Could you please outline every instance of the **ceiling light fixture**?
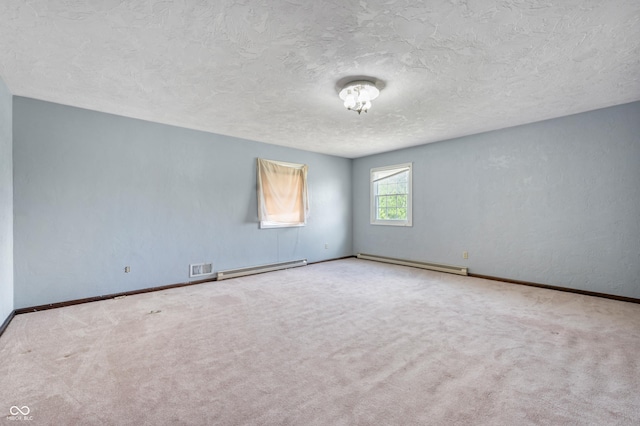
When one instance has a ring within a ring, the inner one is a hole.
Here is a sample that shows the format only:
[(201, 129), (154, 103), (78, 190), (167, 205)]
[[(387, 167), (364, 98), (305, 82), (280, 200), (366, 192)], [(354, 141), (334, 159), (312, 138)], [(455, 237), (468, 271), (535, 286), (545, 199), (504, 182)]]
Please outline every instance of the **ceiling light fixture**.
[(346, 84), (344, 88), (340, 91), (339, 96), (344, 102), (344, 106), (349, 110), (357, 111), (360, 115), (362, 111), (366, 113), (371, 106), (371, 101), (379, 96), (379, 90), (372, 81), (358, 80)]

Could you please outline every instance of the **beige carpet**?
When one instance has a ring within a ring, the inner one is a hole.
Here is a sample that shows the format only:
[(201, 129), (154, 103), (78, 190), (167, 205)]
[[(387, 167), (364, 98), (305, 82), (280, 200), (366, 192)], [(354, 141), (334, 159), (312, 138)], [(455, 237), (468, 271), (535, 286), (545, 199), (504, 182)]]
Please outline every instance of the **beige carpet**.
[(0, 424), (19, 425), (14, 407), (29, 407), (30, 424), (80, 424), (317, 425), (536, 425), (640, 425), (640, 305), (352, 259), (345, 259), (295, 269), (16, 316), (0, 342)]

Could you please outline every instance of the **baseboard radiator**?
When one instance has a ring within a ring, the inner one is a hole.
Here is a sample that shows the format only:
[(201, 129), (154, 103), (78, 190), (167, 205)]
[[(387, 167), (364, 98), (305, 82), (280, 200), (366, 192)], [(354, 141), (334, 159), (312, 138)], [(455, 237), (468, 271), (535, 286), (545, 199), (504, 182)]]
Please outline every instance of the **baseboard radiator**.
[(217, 280), (221, 280), (256, 274), (273, 271), (303, 266), (307, 266), (307, 259), (301, 259), (292, 261), (282, 262), (242, 268), (232, 269), (217, 272)]
[(435, 263), (423, 262), (400, 259), (382, 256), (358, 253), (356, 258), (362, 259), (408, 266), (431, 270), (456, 274), (461, 275), (468, 275), (468, 268), (464, 267)]

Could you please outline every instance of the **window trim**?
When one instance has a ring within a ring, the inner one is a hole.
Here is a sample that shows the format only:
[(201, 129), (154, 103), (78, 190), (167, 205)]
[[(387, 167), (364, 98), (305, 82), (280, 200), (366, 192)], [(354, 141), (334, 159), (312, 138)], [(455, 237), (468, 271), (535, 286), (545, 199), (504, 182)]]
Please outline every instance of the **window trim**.
[[(401, 226), (410, 227), (412, 226), (412, 173), (412, 162), (406, 163), (373, 168), (370, 169), (370, 224), (373, 225)], [(409, 173), (408, 180), (407, 205), (407, 220), (383, 219), (377, 219), (376, 196), (374, 193), (374, 174), (380, 172), (397, 169), (402, 169), (407, 168)]]

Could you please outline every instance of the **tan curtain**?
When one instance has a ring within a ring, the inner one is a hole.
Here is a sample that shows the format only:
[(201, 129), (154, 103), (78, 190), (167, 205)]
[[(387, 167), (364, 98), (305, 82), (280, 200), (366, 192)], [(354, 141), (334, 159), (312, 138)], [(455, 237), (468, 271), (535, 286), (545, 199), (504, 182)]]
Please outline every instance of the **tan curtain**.
[(302, 226), (306, 224), (309, 208), (307, 185), (307, 165), (272, 161), (258, 158), (257, 163), (258, 212), (261, 227), (273, 227)]

